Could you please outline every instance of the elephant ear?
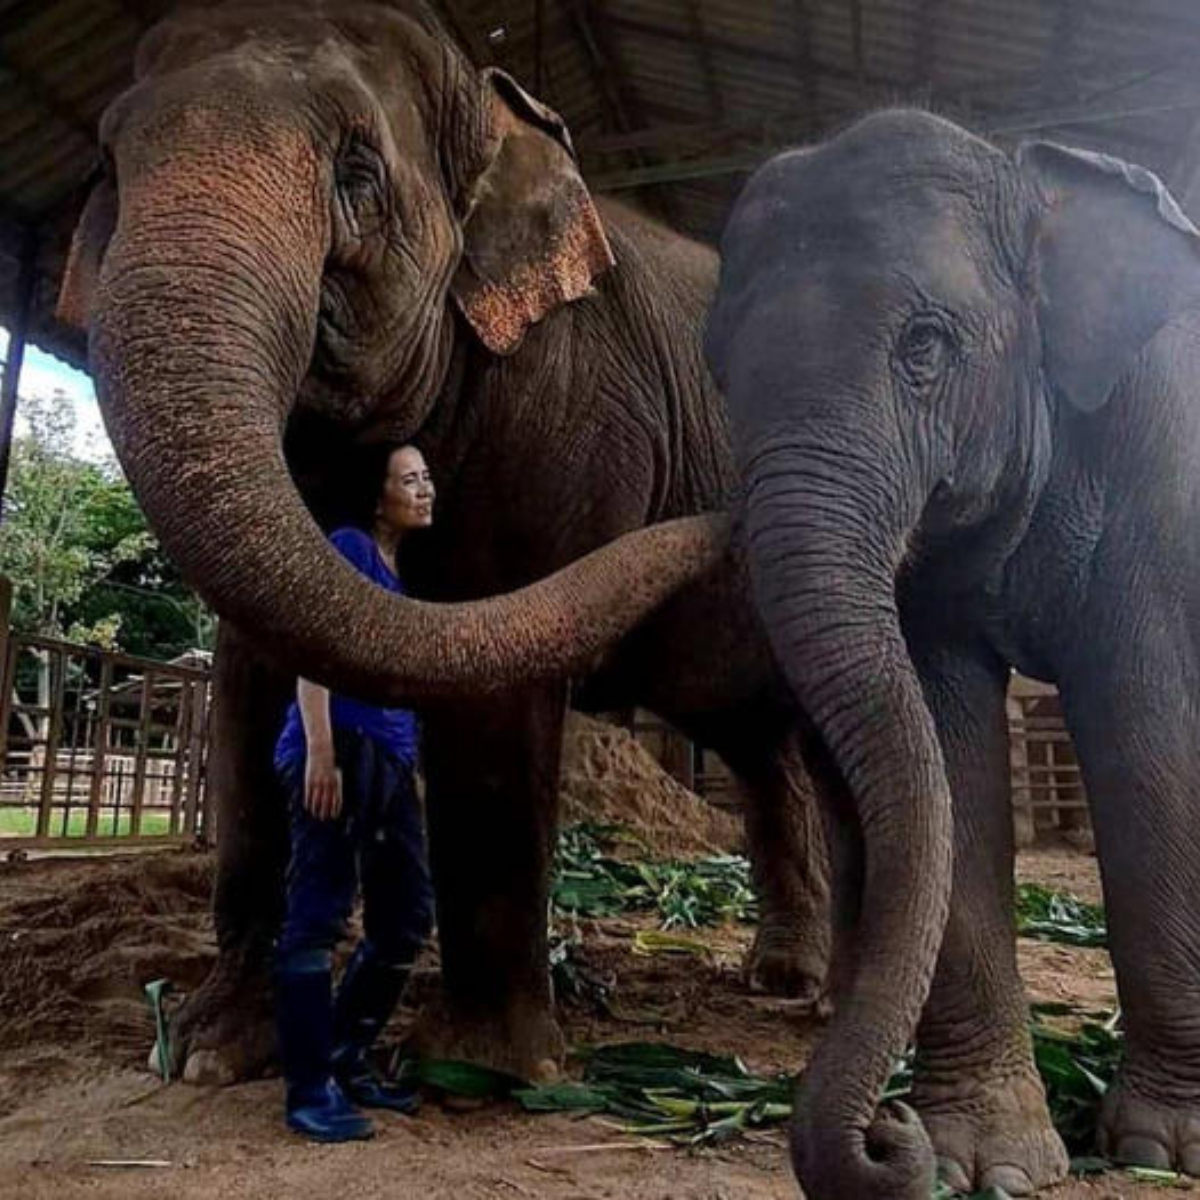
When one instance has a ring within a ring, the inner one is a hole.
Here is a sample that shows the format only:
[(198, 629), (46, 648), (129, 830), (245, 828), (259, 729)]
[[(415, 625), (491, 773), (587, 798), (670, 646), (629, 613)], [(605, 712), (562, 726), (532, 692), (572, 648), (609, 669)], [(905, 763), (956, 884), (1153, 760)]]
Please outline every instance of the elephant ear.
[(1200, 279), (1200, 234), (1162, 183), (1152, 172), (1109, 156), (1038, 142), (1021, 147), (1017, 160), (1025, 176), (1033, 180), (1045, 201), (1034, 231), (1033, 250), (1045, 373), (1056, 390), (1081, 411), (1098, 411), (1155, 333), (1196, 296)]
[(92, 188), (73, 235), (56, 308), (57, 319), (85, 333), (89, 324), (102, 262), (117, 221), (118, 209), (116, 190), (109, 182), (101, 181)]
[(595, 279), (615, 261), (598, 213), (579, 172), (568, 132), (560, 117), (527, 94), (506, 73), (490, 68), (482, 73), (484, 103), (490, 107), (490, 131), (484, 164), (467, 197), (463, 255), (450, 290), (480, 339), (496, 354), (510, 354), (518, 348), (527, 330), (558, 306), (590, 293)]

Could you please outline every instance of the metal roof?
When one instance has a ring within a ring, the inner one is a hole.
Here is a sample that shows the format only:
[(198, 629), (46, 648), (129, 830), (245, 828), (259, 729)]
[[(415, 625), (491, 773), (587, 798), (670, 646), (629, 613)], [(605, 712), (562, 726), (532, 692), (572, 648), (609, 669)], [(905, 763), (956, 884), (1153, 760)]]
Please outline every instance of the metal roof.
[[(1198, 157), (1190, 136), (1200, 110), (1200, 9), (1193, 0), (859, 0), (431, 0), (475, 60), (499, 63), (564, 115), (574, 132), (586, 173), (596, 190), (620, 191), (689, 233), (713, 240), (747, 170), (778, 146), (818, 136), (865, 110), (895, 102), (926, 104), (1003, 138), (1030, 132), (1105, 150), (1142, 162), (1176, 182), (1189, 180)], [(36, 239), (36, 282), (30, 339), (83, 366), (83, 344), (53, 321), (54, 299), (70, 233), (94, 159), (93, 132), (105, 105), (128, 84), (137, 38), (171, 5), (170, 0), (0, 0), (0, 323), (11, 324), (21, 248)]]

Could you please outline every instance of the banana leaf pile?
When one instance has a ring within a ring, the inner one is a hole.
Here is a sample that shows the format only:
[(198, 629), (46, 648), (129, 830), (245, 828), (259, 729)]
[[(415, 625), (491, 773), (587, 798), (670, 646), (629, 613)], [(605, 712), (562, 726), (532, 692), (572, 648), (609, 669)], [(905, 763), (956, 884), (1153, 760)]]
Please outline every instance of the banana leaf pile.
[(664, 928), (713, 926), (732, 921), (751, 922), (756, 918), (756, 901), (750, 882), (749, 864), (744, 857), (730, 855), (694, 860), (653, 860), (625, 861), (612, 856), (611, 847), (630, 836), (618, 827), (583, 823), (565, 829), (560, 838), (551, 903), (558, 912), (588, 917), (607, 917), (630, 912), (656, 912)]
[[(740, 1059), (697, 1052), (666, 1044), (626, 1043), (581, 1051), (582, 1079), (534, 1087), (480, 1068), (455, 1063), (423, 1063), (412, 1066), (416, 1078), (441, 1090), (474, 1096), (509, 1095), (531, 1113), (554, 1112), (604, 1116), (616, 1122), (621, 1131), (687, 1147), (718, 1145), (757, 1129), (781, 1125), (791, 1116), (794, 1079), (786, 1074), (759, 1075), (749, 1071)], [(1114, 1075), (1122, 1041), (1115, 1015), (1075, 1010), (1066, 1005), (1035, 1005), (1031, 1021), (1035, 1058), (1047, 1089), (1052, 1117), (1071, 1153), (1084, 1156), (1091, 1145), (1099, 1103)], [(884, 1099), (902, 1099), (912, 1087), (911, 1055), (897, 1066)], [(1072, 1164), (1080, 1174), (1105, 1169), (1109, 1164), (1095, 1158), (1079, 1157)], [(1161, 1182), (1172, 1183), (1176, 1177), (1164, 1172)], [(953, 1195), (943, 1189), (934, 1200)]]
[(1017, 926), (1019, 935), (1039, 940), (1084, 947), (1104, 947), (1107, 943), (1107, 931), (1104, 911), (1101, 906), (1084, 902), (1071, 895), (1055, 891), (1038, 884), (1023, 884), (1017, 888)]
[[(710, 1055), (663, 1044), (629, 1043), (584, 1051), (582, 1079), (536, 1087), (463, 1064), (429, 1063), (414, 1066), (418, 1078), (441, 1089), (473, 1095), (512, 1095), (527, 1111), (603, 1115), (624, 1131), (683, 1146), (713, 1145), (786, 1121), (791, 1115), (794, 1080), (786, 1075), (762, 1076), (751, 1073), (738, 1058)], [(575, 918), (613, 916), (633, 912), (655, 912), (664, 930), (755, 920), (756, 910), (747, 860), (732, 855), (694, 861), (626, 860), (613, 853), (621, 842), (637, 844), (621, 827), (583, 824), (565, 829), (560, 840), (552, 899), (556, 982), (564, 971), (577, 992), (595, 991), (594, 982), (576, 973), (579, 936)], [(1121, 1045), (1118, 1017), (1057, 1004), (1033, 1005), (1030, 1025), (1036, 1063), (1046, 1085), (1052, 1118), (1073, 1155), (1073, 1168), (1080, 1174), (1104, 1170), (1111, 1164), (1086, 1156), (1092, 1141), (1099, 1104), (1115, 1073)], [(1103, 908), (1035, 883), (1017, 888), (1017, 922), (1020, 935), (1073, 946), (1104, 947), (1107, 934)], [(912, 1055), (897, 1066), (884, 1098), (902, 1099), (912, 1087)], [(1168, 1187), (1178, 1179), (1169, 1172), (1138, 1173)], [(1003, 1200), (1004, 1193), (992, 1188), (971, 1200)], [(948, 1200), (955, 1195), (940, 1185), (932, 1200)]]

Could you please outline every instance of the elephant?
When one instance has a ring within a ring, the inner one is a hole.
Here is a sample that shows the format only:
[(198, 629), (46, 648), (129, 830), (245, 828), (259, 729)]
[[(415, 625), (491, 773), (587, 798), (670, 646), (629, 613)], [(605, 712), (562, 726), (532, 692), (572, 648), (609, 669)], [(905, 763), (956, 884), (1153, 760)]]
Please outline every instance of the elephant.
[[(1034, 1066), (1013, 940), (1013, 843), (1004, 698), (1011, 668), (1058, 685), (1093, 815), (1126, 1038), (1119, 1076), (1103, 1100), (1098, 1146), (1118, 1161), (1200, 1174), (1200, 624), (1199, 498), (1195, 466), (1200, 457), (1200, 235), (1152, 173), (1116, 159), (1040, 141), (1004, 150), (929, 112), (894, 110), (869, 115), (825, 143), (773, 157), (744, 187), (723, 234), (721, 276), (706, 335), (706, 355), (729, 406), (754, 594), (782, 670), (819, 734), (809, 752), (830, 812), (834, 877), (833, 1021), (802, 1079), (791, 1139), (793, 1164), (809, 1199), (928, 1196), (935, 1157), (951, 1185), (1027, 1194), (1064, 1176), (1068, 1163)], [(914, 1034), (917, 1050), (912, 1112), (876, 1108), (888, 1071)]]
[[(796, 750), (798, 710), (769, 650), (736, 546), (705, 574), (713, 535), (688, 523), (727, 507), (735, 477), (723, 404), (702, 363), (702, 321), (717, 279), (716, 253), (586, 189), (564, 122), (497, 68), (475, 68), (420, 3), (230, 2), (176, 12), (143, 37), (133, 86), (106, 111), (99, 129), (104, 172), (79, 224), (59, 307), (87, 325), (103, 411), (120, 458), (156, 532), (224, 619), (218, 637), (210, 782), (217, 804), (216, 967), (175, 1019), (172, 1038), (185, 1079), (229, 1082), (262, 1069), (272, 1049), (265, 971), (279, 908), (285, 827), (270, 773), (270, 743), (296, 670), (360, 694), (399, 694), (420, 705), (443, 986), (417, 1032), (425, 1052), (486, 1063), (527, 1079), (551, 1075), (564, 1050), (549, 983), (546, 914), (555, 837), (560, 739), (573, 674), (579, 704), (653, 709), (722, 754), (748, 792), (746, 824), (763, 915), (748, 964), (753, 980), (820, 1007), (829, 937), (826, 868), (819, 821)], [(331, 565), (317, 528), (334, 524), (362, 444), (416, 439), (440, 490), (434, 529), (403, 569), (414, 594), (471, 617), (469, 640), (432, 621), (440, 609), (410, 601), (430, 629), (415, 634)], [(539, 607), (541, 634), (523, 633), (514, 616), (524, 591), (476, 611), (479, 597), (558, 585), (569, 603)], [(691, 577), (695, 580), (609, 649), (619, 627)], [(557, 629), (571, 653), (545, 649)], [(482, 675), (494, 684), (464, 696)]]

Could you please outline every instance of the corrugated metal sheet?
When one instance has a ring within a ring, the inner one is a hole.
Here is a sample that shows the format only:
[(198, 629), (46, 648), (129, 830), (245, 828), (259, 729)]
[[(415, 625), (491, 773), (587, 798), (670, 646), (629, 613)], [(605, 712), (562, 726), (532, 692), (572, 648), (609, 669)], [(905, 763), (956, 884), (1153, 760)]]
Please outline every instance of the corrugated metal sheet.
[[(432, 0), (478, 58), (503, 66), (560, 111), (571, 125), (588, 175), (698, 236), (714, 239), (749, 166), (781, 144), (816, 137), (866, 109), (893, 102), (924, 104), (1013, 138), (1031, 130), (1134, 158), (1170, 176), (1200, 115), (1200, 9), (1194, 0), (878, 0), (542, 0), (539, 40), (538, 0)], [(171, 0), (0, 0), (0, 321), (11, 313), (16, 248), (25, 228), (40, 233), (36, 338), (79, 361), (83, 349), (51, 322), (53, 298), (84, 181), (94, 161), (93, 129), (106, 104), (128, 83), (136, 40)], [(637, 146), (620, 148), (620, 139), (648, 131)]]

